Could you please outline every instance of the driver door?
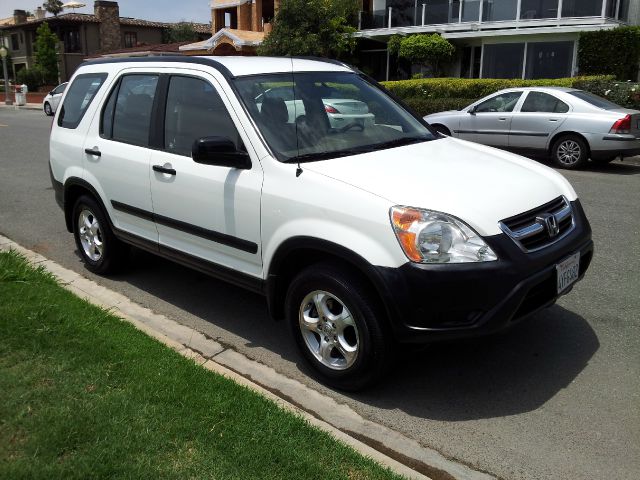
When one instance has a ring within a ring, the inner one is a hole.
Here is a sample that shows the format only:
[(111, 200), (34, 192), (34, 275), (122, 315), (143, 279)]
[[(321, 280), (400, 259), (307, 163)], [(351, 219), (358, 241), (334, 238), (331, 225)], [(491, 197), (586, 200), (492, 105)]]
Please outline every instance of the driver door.
[(510, 132), (514, 109), (521, 99), (523, 91), (509, 91), (500, 93), (469, 108), (466, 115), (461, 120), (458, 133), (460, 138), (483, 144), (500, 147), (508, 146)]

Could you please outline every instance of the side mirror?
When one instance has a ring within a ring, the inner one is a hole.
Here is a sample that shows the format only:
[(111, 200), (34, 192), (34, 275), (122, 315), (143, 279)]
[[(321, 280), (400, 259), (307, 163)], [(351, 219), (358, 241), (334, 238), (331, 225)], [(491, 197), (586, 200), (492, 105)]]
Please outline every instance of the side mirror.
[(251, 169), (251, 161), (248, 152), (238, 150), (235, 145), (228, 137), (209, 136), (200, 138), (194, 141), (192, 148), (192, 158), (197, 163), (241, 169)]
[(475, 106), (471, 107), (468, 111), (468, 113), (472, 115), (476, 115), (477, 110), (477, 106)]

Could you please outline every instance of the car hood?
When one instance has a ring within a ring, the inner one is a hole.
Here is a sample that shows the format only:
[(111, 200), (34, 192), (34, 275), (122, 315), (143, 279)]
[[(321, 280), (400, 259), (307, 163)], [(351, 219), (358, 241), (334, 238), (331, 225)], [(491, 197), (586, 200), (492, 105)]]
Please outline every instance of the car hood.
[(497, 222), (501, 220), (537, 207), (561, 195), (571, 201), (577, 198), (574, 190), (563, 176), (551, 169), (531, 160), (493, 148), (453, 138), (443, 138), (437, 140), (406, 146), (329, 160), (307, 163), (303, 168), (351, 185), (386, 199), (392, 204), (424, 208), (454, 215), (467, 223), (481, 235), (493, 235), (501, 233)]

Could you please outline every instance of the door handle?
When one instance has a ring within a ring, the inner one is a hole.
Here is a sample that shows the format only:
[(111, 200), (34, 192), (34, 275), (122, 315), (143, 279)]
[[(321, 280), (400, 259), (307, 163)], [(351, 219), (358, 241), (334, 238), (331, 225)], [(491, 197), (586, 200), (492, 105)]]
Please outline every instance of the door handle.
[(501, 117), (500, 116), (499, 121), (505, 121), (508, 119), (505, 117)]
[(85, 149), (85, 153), (91, 155), (100, 157), (101, 155), (101, 153), (97, 147), (93, 147), (91, 150), (91, 148), (87, 148)]
[(549, 121), (552, 122), (556, 122), (559, 120), (555, 118), (550, 118)]
[(172, 175), (176, 175), (176, 170), (172, 168), (165, 167), (160, 165), (153, 165), (152, 169), (157, 172)]

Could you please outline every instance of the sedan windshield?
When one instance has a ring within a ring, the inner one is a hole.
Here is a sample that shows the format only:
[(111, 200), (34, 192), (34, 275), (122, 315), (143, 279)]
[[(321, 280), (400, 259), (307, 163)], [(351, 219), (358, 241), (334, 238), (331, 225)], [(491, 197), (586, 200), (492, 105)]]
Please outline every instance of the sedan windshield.
[(270, 74), (236, 78), (235, 82), (243, 102), (278, 160), (285, 162), (300, 162), (334, 158), (431, 140), (437, 138), (430, 130), (382, 91), (355, 73), (341, 72)]

